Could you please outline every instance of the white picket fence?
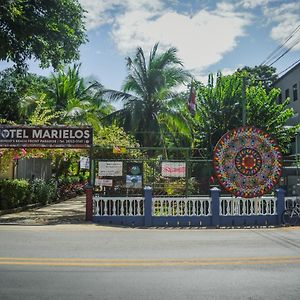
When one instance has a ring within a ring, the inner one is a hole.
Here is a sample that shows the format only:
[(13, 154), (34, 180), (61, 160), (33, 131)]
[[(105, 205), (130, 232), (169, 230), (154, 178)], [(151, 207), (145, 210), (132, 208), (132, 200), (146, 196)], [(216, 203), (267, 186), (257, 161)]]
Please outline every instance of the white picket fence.
[(211, 198), (207, 197), (176, 197), (168, 198), (160, 197), (156, 197), (152, 199), (152, 212), (153, 216), (211, 216)]
[(141, 195), (141, 197), (109, 197), (93, 196), (94, 206), (94, 216), (144, 216), (144, 199)]
[(276, 215), (276, 204), (277, 198), (270, 196), (263, 196), (265, 197), (254, 198), (250, 198), (228, 197), (220, 197), (220, 216), (242, 216), (265, 215)]
[[(156, 197), (152, 198), (152, 216), (211, 216), (212, 212), (211, 197)], [(277, 200), (275, 196), (267, 196), (256, 198), (246, 198), (228, 197), (220, 196), (220, 216), (242, 216), (265, 215), (277, 215), (276, 206)], [(144, 216), (144, 197), (104, 197), (95, 195), (93, 198), (94, 204), (94, 216)], [(296, 202), (297, 197), (285, 197), (285, 206), (292, 205)]]

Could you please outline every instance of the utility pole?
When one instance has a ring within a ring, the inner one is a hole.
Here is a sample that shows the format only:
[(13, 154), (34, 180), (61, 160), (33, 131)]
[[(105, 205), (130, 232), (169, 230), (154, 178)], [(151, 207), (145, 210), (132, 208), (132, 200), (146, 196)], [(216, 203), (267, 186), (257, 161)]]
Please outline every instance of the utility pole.
[(243, 76), (242, 89), (242, 125), (245, 126), (246, 124), (246, 78), (247, 77)]

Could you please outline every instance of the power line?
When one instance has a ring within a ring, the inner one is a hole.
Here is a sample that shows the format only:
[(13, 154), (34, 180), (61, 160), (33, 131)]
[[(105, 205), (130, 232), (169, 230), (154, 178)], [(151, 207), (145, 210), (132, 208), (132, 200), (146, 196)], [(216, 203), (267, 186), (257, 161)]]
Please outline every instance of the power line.
[(300, 25), (298, 25), (290, 34), (284, 42), (284, 43), (280, 45), (260, 64), (262, 65), (267, 63), (267, 61), (271, 59), (274, 54), (275, 56), (275, 53), (279, 51), (294, 35), (300, 28)]
[(293, 45), (292, 45), (283, 53), (271, 63), (267, 65), (270, 66), (271, 66), (284, 56), (293, 48), (300, 42), (300, 37), (297, 41), (296, 39), (296, 43), (295, 41)]
[(299, 41), (298, 39), (295, 45), (295, 43), (291, 46), (287, 49), (289, 49), (288, 51), (284, 51), (284, 53), (281, 52), (281, 50), (295, 35), (300, 29), (300, 25), (298, 25), (289, 35), (284, 42), (275, 49), (260, 65), (269, 65), (273, 59), (272, 65), (273, 64), (282, 57), (288, 52), (296, 45), (300, 42)]
[(278, 75), (278, 76), (284, 73), (292, 68), (300, 62), (300, 59), (299, 59), (292, 64), (280, 72), (276, 74)]

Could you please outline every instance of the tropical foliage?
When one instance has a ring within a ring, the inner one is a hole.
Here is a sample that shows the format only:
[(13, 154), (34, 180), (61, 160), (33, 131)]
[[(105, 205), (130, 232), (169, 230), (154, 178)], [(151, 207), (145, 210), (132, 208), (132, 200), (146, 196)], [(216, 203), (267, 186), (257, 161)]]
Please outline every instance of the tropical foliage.
[(236, 73), (243, 75), (246, 81), (248, 86), (256, 86), (260, 83), (267, 91), (271, 90), (273, 85), (278, 78), (278, 76), (276, 73), (276, 68), (268, 66), (269, 65), (262, 65), (253, 67), (246, 66), (240, 69), (238, 69)]
[[(246, 74), (237, 72), (229, 76), (218, 75), (215, 82), (211, 74), (207, 86), (200, 85), (198, 89), (198, 100), (197, 111), (194, 122), (195, 140), (195, 146), (206, 149), (207, 156), (210, 157), (217, 142), (223, 134), (232, 129), (238, 127), (243, 126), (242, 115), (243, 109), (245, 109), (246, 117), (246, 125), (259, 127), (274, 136), (278, 141), (284, 153), (288, 153), (290, 143), (300, 125), (292, 127), (287, 127), (286, 123), (294, 114), (293, 110), (288, 107), (288, 100), (281, 104), (277, 104), (279, 90), (273, 89), (269, 92), (260, 84), (247, 87), (243, 86)], [(243, 88), (245, 88), (245, 103), (243, 106)]]
[(75, 65), (72, 67), (68, 67), (67, 71), (60, 71), (56, 74), (53, 74), (50, 81), (50, 87), (47, 91), (47, 96), (49, 104), (55, 111), (60, 111), (61, 113), (60, 117), (56, 121), (61, 124), (86, 125), (86, 124), (93, 125), (94, 128), (99, 129), (101, 125), (99, 120), (108, 114), (112, 112), (113, 108), (108, 102), (103, 99), (102, 94), (102, 86), (97, 82), (93, 82), (86, 85), (85, 81), (80, 75), (80, 65)]
[(132, 133), (135, 136), (142, 146), (165, 146), (166, 137), (171, 138), (174, 134), (179, 133), (189, 135), (189, 127), (181, 112), (182, 104), (186, 100), (178, 97), (175, 88), (187, 81), (189, 77), (187, 72), (183, 69), (181, 60), (177, 56), (177, 50), (172, 47), (161, 53), (158, 53), (158, 42), (150, 53), (148, 60), (146, 60), (144, 52), (142, 48), (137, 48), (134, 58), (126, 57), (128, 71), (128, 75), (125, 81), (122, 91), (105, 90), (105, 94), (112, 100), (122, 101), (123, 107), (109, 116), (109, 120), (114, 120), (128, 132)]
[[(98, 158), (141, 158), (151, 154), (158, 163), (163, 158), (177, 158), (191, 155), (184, 151), (188, 148), (201, 149), (201, 157), (211, 158), (214, 147), (222, 135), (229, 130), (243, 125), (243, 114), (247, 125), (260, 127), (277, 138), (283, 151), (287, 153), (292, 140), (300, 126), (289, 127), (285, 126), (294, 113), (288, 106), (288, 101), (277, 105), (278, 90), (271, 88), (276, 78), (275, 69), (265, 66), (245, 67), (228, 76), (209, 76), (208, 85), (192, 80), (192, 76), (185, 69), (174, 47), (159, 52), (159, 43), (155, 44), (148, 57), (142, 48), (138, 47), (132, 57), (125, 57), (128, 73), (121, 91), (110, 90), (95, 80), (89, 81), (80, 75), (80, 65), (64, 65), (78, 58), (78, 47), (86, 40), (82, 19), (82, 9), (77, 0), (42, 1), (32, 0), (14, 0), (0, 5), (0, 60), (11, 60), (18, 68), (5, 70), (0, 73), (0, 123), (43, 125), (59, 124), (66, 125), (89, 125), (93, 127), (95, 148), (93, 154)], [(78, 164), (79, 156), (89, 154), (84, 150), (54, 150), (0, 149), (0, 171), (2, 172), (12, 160), (16, 161), (23, 157), (51, 157), (55, 176), (58, 183), (60, 176), (79, 175), (80, 171)], [(51, 65), (57, 70), (50, 77), (43, 77), (19, 71), (26, 68), (26, 59), (35, 58), (40, 61), (42, 68)], [(188, 102), (194, 88), (197, 95), (197, 104), (194, 112), (189, 111)], [(184, 186), (184, 182), (180, 180), (168, 186), (167, 193), (174, 194), (177, 189)], [(205, 168), (196, 166), (192, 169), (192, 174), (200, 174)], [(125, 152), (113, 154), (113, 147), (127, 148)], [(146, 173), (156, 176), (160, 171), (150, 171), (150, 166), (145, 166)], [(38, 190), (42, 194), (47, 192), (42, 185)], [(179, 151), (170, 156), (173, 146)], [(153, 147), (162, 147), (163, 151), (155, 151)], [(119, 109), (114, 108), (113, 103), (118, 103)], [(36, 32), (37, 28), (42, 28), (42, 31)], [(24, 32), (19, 28), (25, 28)]]

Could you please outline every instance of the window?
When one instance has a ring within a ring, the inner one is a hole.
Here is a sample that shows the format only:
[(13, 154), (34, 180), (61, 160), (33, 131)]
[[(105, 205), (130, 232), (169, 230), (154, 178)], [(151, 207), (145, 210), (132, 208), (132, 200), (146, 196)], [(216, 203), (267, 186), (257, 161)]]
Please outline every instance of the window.
[(282, 104), (282, 93), (280, 93), (278, 97), (278, 104)]
[(285, 98), (286, 100), (289, 96), (289, 89), (286, 89), (285, 92)]
[(297, 84), (294, 84), (293, 87), (293, 99), (294, 101), (298, 100), (298, 97)]

